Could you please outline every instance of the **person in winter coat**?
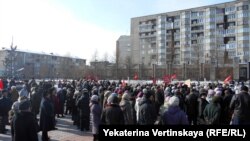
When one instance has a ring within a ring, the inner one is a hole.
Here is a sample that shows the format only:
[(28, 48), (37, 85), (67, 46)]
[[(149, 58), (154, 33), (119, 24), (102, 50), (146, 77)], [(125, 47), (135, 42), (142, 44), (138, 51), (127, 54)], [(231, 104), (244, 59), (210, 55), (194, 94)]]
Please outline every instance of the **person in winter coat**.
[(211, 102), (211, 103), (208, 104), (205, 108), (203, 113), (205, 121), (207, 125), (215, 125), (220, 124), (220, 123), (221, 107), (219, 102), (220, 98), (218, 96), (214, 96)]
[[(139, 104), (139, 124), (142, 125), (153, 125), (155, 122), (157, 118), (157, 114), (156, 112), (154, 103), (152, 101), (153, 96), (151, 92), (147, 91), (148, 92), (144, 93), (143, 98)], [(144, 89), (143, 91), (145, 91)]]
[(140, 91), (137, 96), (135, 104), (136, 118), (136, 123), (140, 122), (139, 121), (139, 104), (142, 99), (143, 95), (142, 91), (141, 93)]
[(188, 120), (190, 125), (197, 125), (197, 121), (198, 109), (197, 110), (198, 104), (198, 97), (195, 93), (194, 91), (196, 90), (194, 90), (189, 94), (187, 95), (185, 100), (186, 108), (186, 112), (188, 116)]
[(33, 115), (34, 113), (35, 117), (39, 114), (40, 104), (42, 99), (43, 93), (43, 89), (40, 87), (36, 87), (35, 92), (34, 90), (32, 94), (31, 95), (31, 99), (30, 97), (32, 108), (32, 110), (31, 108)]
[(179, 106), (179, 98), (175, 96), (173, 96), (168, 100), (168, 104), (169, 106), (167, 111), (165, 111), (165, 112), (161, 118), (161, 124), (166, 125), (188, 125), (188, 121), (187, 116), (184, 111), (181, 110)]
[(164, 92), (158, 85), (155, 95), (155, 101), (156, 113), (159, 114), (160, 107), (163, 105), (164, 101)]
[(4, 89), (3, 91), (2, 89), (2, 97), (0, 99), (0, 133), (6, 134), (4, 133), (6, 133), (6, 129), (5, 127), (8, 122), (8, 113), (11, 109), (12, 102), (11, 101), (7, 96), (8, 95), (8, 91)]
[(248, 87), (244, 86), (241, 87), (241, 92), (238, 94), (234, 95), (231, 101), (230, 106), (230, 107), (233, 111), (232, 122), (231, 124), (236, 125), (249, 125), (250, 123), (250, 96), (248, 92)]
[(90, 113), (89, 102), (90, 98), (89, 100), (89, 95), (88, 91), (84, 90), (82, 95), (81, 96), (78, 100), (76, 104), (76, 105), (79, 109), (80, 121), (80, 130), (83, 131), (84, 131), (84, 129), (88, 131), (89, 130), (90, 122), (89, 124), (90, 118)]
[(118, 104), (118, 96), (114, 94), (112, 94), (108, 97), (107, 101), (107, 105), (103, 111), (101, 120), (103, 121), (101, 122), (107, 125), (124, 125), (124, 118), (123, 113), (121, 109)]
[(98, 139), (99, 130), (99, 126), (101, 122), (101, 107), (98, 101), (99, 99), (97, 95), (94, 95), (91, 97), (90, 106), (91, 115), (92, 127), (93, 141), (97, 141)]
[(19, 95), (17, 89), (16, 91), (16, 86), (12, 86), (11, 89), (10, 94), (11, 92), (11, 99), (12, 103), (13, 103), (18, 100)]
[(122, 96), (122, 99), (120, 103), (120, 106), (123, 113), (125, 125), (129, 125), (133, 124), (133, 121), (132, 108), (131, 104), (129, 100), (130, 100), (130, 95), (128, 93), (124, 93)]
[(19, 111), (14, 117), (11, 124), (13, 127), (12, 134), (11, 132), (14, 141), (38, 141), (38, 133), (39, 129), (38, 124), (34, 115), (31, 111), (31, 104), (29, 100), (24, 100), (26, 101), (22, 101), (19, 105)]
[(48, 135), (48, 131), (54, 130), (55, 128), (55, 116), (53, 102), (52, 104), (51, 97), (52, 93), (55, 93), (56, 89), (54, 88), (50, 88), (50, 89), (45, 91), (43, 95), (43, 100), (42, 98), (40, 109), (40, 122), (39, 120), (40, 129), (42, 132), (42, 141), (48, 141), (49, 139)]
[(205, 121), (203, 113), (205, 108), (207, 104), (209, 104), (206, 99), (206, 94), (207, 93), (204, 92), (200, 93), (200, 98), (198, 100), (198, 116), (197, 121), (198, 119), (198, 124), (201, 125), (205, 124)]
[(230, 109), (230, 103), (233, 96), (232, 91), (231, 89), (226, 89), (224, 93), (225, 93), (225, 96), (223, 97), (222, 108), (222, 116), (221, 114), (222, 118), (221, 118), (222, 120), (222, 124), (229, 125), (231, 120), (232, 115), (232, 111)]

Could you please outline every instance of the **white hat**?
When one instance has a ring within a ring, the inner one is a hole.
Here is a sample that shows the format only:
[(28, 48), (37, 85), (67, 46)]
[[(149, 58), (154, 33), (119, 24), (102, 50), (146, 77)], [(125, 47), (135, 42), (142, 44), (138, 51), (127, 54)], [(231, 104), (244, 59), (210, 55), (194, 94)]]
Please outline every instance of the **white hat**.
[(91, 101), (98, 102), (99, 97), (96, 95), (92, 95), (91, 100)]
[(169, 102), (169, 106), (179, 106), (179, 98), (175, 96), (173, 96), (169, 99), (168, 104)]

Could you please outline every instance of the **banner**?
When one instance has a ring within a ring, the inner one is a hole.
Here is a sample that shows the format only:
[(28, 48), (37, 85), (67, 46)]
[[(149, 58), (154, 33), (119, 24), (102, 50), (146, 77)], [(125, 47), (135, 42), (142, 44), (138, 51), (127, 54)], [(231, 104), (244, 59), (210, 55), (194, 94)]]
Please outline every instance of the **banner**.
[(185, 84), (189, 87), (191, 87), (191, 80), (189, 79), (185, 81), (184, 80), (184, 84)]

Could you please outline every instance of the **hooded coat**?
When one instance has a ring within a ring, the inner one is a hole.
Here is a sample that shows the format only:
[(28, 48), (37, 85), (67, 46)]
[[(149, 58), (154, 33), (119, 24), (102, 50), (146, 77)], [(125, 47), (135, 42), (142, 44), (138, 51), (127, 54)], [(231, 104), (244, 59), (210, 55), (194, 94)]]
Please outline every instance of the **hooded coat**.
[(101, 107), (98, 102), (96, 102), (92, 101), (90, 105), (91, 116), (92, 126), (92, 134), (94, 134), (94, 135), (99, 133), (99, 126), (101, 122)]

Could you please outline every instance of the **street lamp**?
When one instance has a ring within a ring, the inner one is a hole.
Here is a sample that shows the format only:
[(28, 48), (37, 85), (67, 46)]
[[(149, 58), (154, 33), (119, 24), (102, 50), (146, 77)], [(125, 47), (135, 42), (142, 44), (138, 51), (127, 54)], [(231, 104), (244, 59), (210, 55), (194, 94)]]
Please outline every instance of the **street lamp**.
[(55, 54), (51, 53), (50, 52), (51, 58), (51, 63), (50, 74), (50, 78), (52, 81), (53, 75), (53, 55)]

